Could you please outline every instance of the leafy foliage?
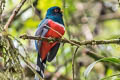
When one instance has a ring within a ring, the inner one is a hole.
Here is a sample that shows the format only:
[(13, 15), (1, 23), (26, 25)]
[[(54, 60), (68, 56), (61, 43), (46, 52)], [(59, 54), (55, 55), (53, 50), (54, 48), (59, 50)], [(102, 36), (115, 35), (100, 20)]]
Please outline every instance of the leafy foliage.
[(88, 76), (90, 72), (93, 68), (97, 62), (107, 62), (120, 64), (120, 59), (118, 58), (103, 58), (94, 62), (88, 66), (84, 73), (84, 76), (87, 77)]

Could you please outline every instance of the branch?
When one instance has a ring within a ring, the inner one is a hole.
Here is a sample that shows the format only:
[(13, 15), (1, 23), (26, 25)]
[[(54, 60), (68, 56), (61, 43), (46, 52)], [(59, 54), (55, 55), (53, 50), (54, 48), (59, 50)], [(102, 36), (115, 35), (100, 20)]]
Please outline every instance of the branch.
[(21, 35), (20, 38), (25, 39), (39, 40), (51, 42), (55, 42), (56, 41), (64, 43), (68, 43), (72, 45), (78, 46), (85, 45), (94, 45), (107, 44), (119, 44), (120, 43), (120, 39), (118, 37), (118, 39), (104, 40), (95, 40), (81, 41), (71, 40), (59, 38), (54, 38), (48, 37), (50, 38), (36, 36), (31, 36), (24, 34), (26, 35)]
[(73, 80), (75, 80), (75, 74), (74, 76), (75, 71), (74, 67), (75, 61), (75, 57), (77, 52), (79, 48), (78, 46), (73, 54), (72, 61), (72, 66), (73, 76)]
[(41, 77), (35, 69), (31, 66), (30, 62), (25, 59), (20, 53), (19, 55), (22, 59), (27, 65), (34, 73), (35, 74), (39, 77), (40, 80), (45, 80), (41, 78)]
[(86, 54), (92, 58), (96, 60), (98, 60), (104, 58), (104, 57), (99, 55), (92, 51), (86, 49)]
[(15, 17), (23, 5), (26, 1), (27, 0), (22, 0), (19, 4), (14, 10), (12, 14), (9, 18), (7, 22), (4, 27), (4, 30), (7, 30), (9, 26), (12, 22)]
[(14, 20), (18, 19), (19, 17), (29, 9), (32, 7), (30, 6), (27, 7), (27, 8), (23, 10), (16, 16)]
[(39, 40), (51, 42), (55, 42), (56, 41), (64, 43), (70, 43), (72, 45), (79, 46), (79, 45), (72, 41), (65, 39), (58, 38), (54, 38), (48, 37), (50, 38), (36, 36), (29, 36), (25, 34), (26, 35), (21, 35), (20, 38), (24, 39), (28, 39)]

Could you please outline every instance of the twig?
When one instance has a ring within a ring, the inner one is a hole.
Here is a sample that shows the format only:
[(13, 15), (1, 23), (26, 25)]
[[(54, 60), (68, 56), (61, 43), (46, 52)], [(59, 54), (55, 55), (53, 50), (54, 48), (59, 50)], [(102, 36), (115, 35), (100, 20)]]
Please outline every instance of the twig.
[(15, 17), (16, 15), (19, 11), (23, 5), (26, 1), (27, 0), (22, 0), (19, 4), (14, 10), (12, 14), (9, 18), (6, 24), (5, 23), (4, 30), (6, 31), (11, 23)]
[(29, 9), (32, 7), (30, 6), (27, 7), (27, 8), (21, 11), (20, 12), (15, 18), (14, 20), (18, 19), (19, 17)]
[(72, 45), (79, 46), (79, 45), (69, 40), (65, 39), (58, 38), (54, 38), (48, 37), (50, 38), (36, 36), (29, 36), (25, 34), (26, 35), (21, 35), (20, 38), (25, 39), (26, 39), (39, 40), (51, 42), (52, 41), (53, 42), (57, 41), (65, 43), (70, 43)]
[(31, 36), (24, 34), (26, 35), (21, 35), (20, 38), (25, 39), (39, 40), (46, 41), (50, 42), (51, 41), (55, 42), (56, 41), (64, 43), (68, 43), (72, 45), (78, 46), (78, 47), (82, 45), (94, 45), (107, 44), (120, 44), (120, 40), (118, 37), (118, 39), (104, 40), (95, 40), (81, 41), (71, 40), (59, 38), (50, 38), (52, 37), (49, 38), (37, 36)]
[(66, 13), (66, 0), (62, 0), (63, 9), (64, 13), (63, 12), (64, 16), (63, 16), (65, 20), (64, 22), (65, 24), (66, 27), (67, 25), (66, 30), (68, 34), (70, 40), (71, 36), (70, 29), (68, 28), (69, 26), (67, 20), (68, 22), (68, 20), (65, 13)]
[(88, 50), (86, 50), (86, 54), (91, 57), (95, 59), (96, 60), (98, 60), (104, 58), (104, 57), (99, 55), (92, 51)]
[(74, 72), (75, 74), (74, 69), (75, 71), (74, 67), (74, 63), (76, 54), (79, 48), (78, 46), (73, 54), (72, 61), (72, 66), (73, 76), (73, 80), (75, 80), (75, 79)]

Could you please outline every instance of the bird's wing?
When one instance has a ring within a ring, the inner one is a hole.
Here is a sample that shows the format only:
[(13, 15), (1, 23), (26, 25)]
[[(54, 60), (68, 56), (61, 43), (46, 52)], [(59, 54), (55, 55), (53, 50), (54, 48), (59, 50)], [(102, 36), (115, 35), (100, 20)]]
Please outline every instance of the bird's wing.
[[(48, 31), (48, 29), (44, 26), (48, 23), (48, 19), (44, 19), (39, 25), (37, 30), (36, 31), (35, 36), (39, 36), (44, 37), (45, 35)], [(35, 45), (36, 49), (38, 52), (39, 54), (39, 49), (41, 45), (41, 41), (39, 41), (35, 40)]]

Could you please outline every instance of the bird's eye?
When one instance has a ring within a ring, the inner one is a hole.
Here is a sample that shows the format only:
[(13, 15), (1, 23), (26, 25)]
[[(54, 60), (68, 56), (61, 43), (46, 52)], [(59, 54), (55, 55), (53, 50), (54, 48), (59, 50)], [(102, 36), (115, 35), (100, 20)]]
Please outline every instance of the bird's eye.
[(60, 11), (58, 9), (54, 9), (54, 12), (57, 13)]

